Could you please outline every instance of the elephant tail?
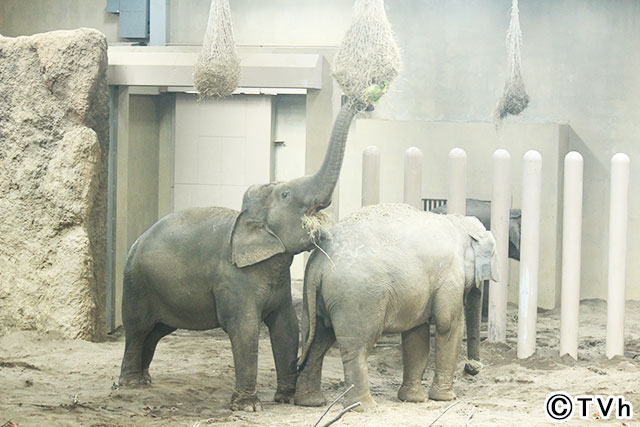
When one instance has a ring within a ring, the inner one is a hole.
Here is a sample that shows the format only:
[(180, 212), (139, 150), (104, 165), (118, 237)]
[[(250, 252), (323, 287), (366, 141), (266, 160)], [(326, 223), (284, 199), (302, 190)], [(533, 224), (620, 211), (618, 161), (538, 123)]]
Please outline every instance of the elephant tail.
[(316, 324), (316, 303), (317, 293), (321, 280), (321, 270), (315, 266), (319, 264), (314, 261), (317, 257), (318, 251), (314, 251), (309, 259), (304, 279), (303, 305), (302, 316), (302, 339), (303, 345), (300, 357), (298, 358), (297, 365), (299, 370), (303, 368), (315, 334)]

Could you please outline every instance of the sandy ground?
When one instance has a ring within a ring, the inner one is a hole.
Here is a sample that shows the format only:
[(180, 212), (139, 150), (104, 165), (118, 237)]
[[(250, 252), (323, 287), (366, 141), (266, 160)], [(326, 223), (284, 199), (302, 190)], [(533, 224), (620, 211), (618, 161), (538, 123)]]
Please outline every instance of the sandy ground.
[[(219, 425), (312, 426), (325, 408), (307, 408), (271, 402), (275, 388), (275, 371), (265, 326), (261, 336), (258, 384), (265, 411), (258, 413), (232, 412), (227, 408), (234, 381), (230, 343), (222, 330), (202, 332), (178, 331), (160, 342), (151, 370), (154, 382), (149, 388), (119, 389), (115, 387), (124, 345), (122, 333), (116, 333), (103, 343), (63, 340), (58, 337), (30, 332), (18, 332), (0, 337), (0, 426), (10, 421), (22, 426), (82, 425), (87, 426), (190, 426)], [(633, 404), (637, 414), (631, 421), (597, 419), (592, 408), (590, 420), (574, 418), (565, 425), (640, 425), (640, 301), (627, 304), (626, 356), (609, 361), (604, 356), (606, 305), (603, 301), (593, 300), (581, 303), (579, 361), (558, 357), (559, 310), (540, 312), (538, 321), (537, 354), (520, 362), (516, 357), (517, 308), (510, 306), (508, 344), (491, 344), (485, 341), (482, 346), (484, 369), (476, 378), (463, 373), (460, 362), (455, 387), (460, 403), (450, 409), (434, 426), (530, 426), (553, 425), (543, 414), (543, 401), (550, 391), (563, 390), (573, 395), (585, 394), (622, 395)], [(378, 403), (377, 411), (362, 414), (350, 412), (334, 425), (365, 426), (427, 426), (451, 403), (430, 401), (418, 404), (402, 403), (395, 398), (401, 377), (401, 356), (398, 336), (384, 336), (369, 356), (369, 371), (373, 394)], [(338, 352), (334, 347), (325, 359), (323, 386), (327, 398), (332, 400), (344, 389), (342, 367)], [(425, 374), (424, 383), (428, 388), (433, 373), (431, 365)], [(322, 422), (329, 421), (342, 407), (337, 404)], [(473, 418), (465, 422), (474, 407)]]

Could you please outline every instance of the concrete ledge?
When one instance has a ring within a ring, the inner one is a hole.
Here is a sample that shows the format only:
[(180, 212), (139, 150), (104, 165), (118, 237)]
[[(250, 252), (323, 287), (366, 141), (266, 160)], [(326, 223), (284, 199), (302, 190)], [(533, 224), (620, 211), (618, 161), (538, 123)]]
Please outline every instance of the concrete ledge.
[[(110, 46), (108, 50), (109, 63), (107, 76), (109, 85), (136, 86), (193, 87), (193, 68), (199, 53), (199, 48), (189, 47), (148, 47)], [(239, 54), (241, 61), (241, 73), (239, 87), (322, 89), (322, 59), (320, 54), (296, 53), (244, 53)]]

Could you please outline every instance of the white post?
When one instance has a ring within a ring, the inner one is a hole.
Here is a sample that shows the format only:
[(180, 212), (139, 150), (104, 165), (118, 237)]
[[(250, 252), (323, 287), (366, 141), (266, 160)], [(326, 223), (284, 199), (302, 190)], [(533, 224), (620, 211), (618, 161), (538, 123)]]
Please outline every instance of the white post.
[(615, 356), (622, 356), (624, 352), (624, 332), (627, 238), (628, 204), (629, 172), (629, 157), (621, 152), (612, 156), (611, 163), (609, 237), (609, 260), (608, 283), (606, 339), (606, 358), (611, 358)]
[(493, 342), (506, 342), (507, 287), (509, 282), (509, 261), (508, 257), (509, 247), (509, 228), (511, 199), (510, 184), (510, 174), (511, 158), (508, 150), (500, 149), (493, 153), (493, 190), (491, 204), (491, 230), (496, 242), (497, 257), (498, 282), (491, 281), (489, 287), (488, 322), (488, 341)]
[(521, 231), (520, 274), (517, 357), (521, 359), (527, 358), (534, 354), (536, 345), (536, 332), (538, 287), (540, 208), (542, 159), (540, 153), (533, 149), (525, 153), (523, 161), (522, 204)]
[(459, 148), (453, 148), (449, 154), (449, 189), (447, 205), (447, 214), (453, 214), (466, 215), (466, 169), (467, 157), (465, 151)]
[(408, 204), (422, 211), (422, 161), (423, 155), (420, 149), (416, 147), (411, 147), (405, 152), (404, 175), (404, 195), (403, 199), (404, 203)]
[(581, 262), (581, 240), (583, 189), (583, 158), (578, 152), (572, 151), (565, 156), (564, 167), (564, 181), (562, 260), (561, 305), (560, 334), (560, 356), (568, 354), (577, 361), (580, 288)]
[(378, 204), (380, 200), (380, 154), (379, 149), (375, 146), (368, 146), (363, 152), (362, 183), (362, 206)]

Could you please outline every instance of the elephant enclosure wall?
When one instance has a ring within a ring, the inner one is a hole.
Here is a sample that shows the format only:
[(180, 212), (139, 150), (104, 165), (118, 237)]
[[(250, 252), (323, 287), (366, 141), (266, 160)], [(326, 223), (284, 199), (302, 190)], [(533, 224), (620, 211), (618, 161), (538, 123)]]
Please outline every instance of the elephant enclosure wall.
[[(345, 153), (343, 172), (339, 194), (340, 218), (345, 217), (360, 207), (362, 180), (362, 152), (369, 145), (376, 145), (380, 151), (380, 203), (403, 202), (403, 178), (404, 152), (411, 146), (419, 147), (424, 154), (422, 170), (422, 199), (446, 199), (448, 195), (448, 152), (457, 146), (467, 152), (467, 197), (491, 201), (493, 168), (492, 155), (497, 148), (506, 148), (511, 154), (511, 180), (512, 208), (521, 208), (522, 155), (532, 149), (539, 151), (543, 157), (542, 176), (542, 204), (540, 238), (539, 307), (549, 309), (558, 306), (561, 265), (563, 159), (574, 143), (570, 126), (556, 123), (505, 123), (498, 131), (493, 123), (445, 122), (399, 120), (358, 119), (355, 123)], [(519, 262), (512, 261), (508, 293), (510, 302), (518, 302), (518, 284)], [(606, 285), (585, 275), (584, 292), (606, 288)], [(604, 222), (600, 226), (607, 228)]]
[(107, 159), (108, 151), (108, 96), (106, 79), (107, 45), (105, 37), (95, 30), (82, 29), (74, 31), (60, 31), (27, 37), (9, 38), (0, 36), (0, 336), (11, 329), (29, 329), (43, 331), (59, 331), (65, 338), (97, 339), (104, 332)]

